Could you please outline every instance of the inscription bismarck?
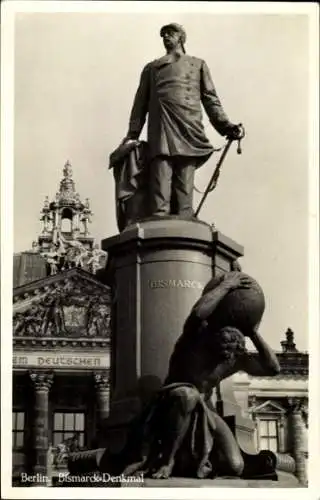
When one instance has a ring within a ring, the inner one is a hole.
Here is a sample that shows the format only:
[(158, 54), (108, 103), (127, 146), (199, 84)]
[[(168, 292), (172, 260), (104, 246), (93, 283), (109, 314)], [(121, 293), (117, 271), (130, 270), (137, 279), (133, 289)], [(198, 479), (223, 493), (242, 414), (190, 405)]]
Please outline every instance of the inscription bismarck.
[(201, 289), (201, 291), (204, 287), (204, 284), (196, 280), (170, 279), (163, 279), (159, 280), (149, 280), (149, 288), (153, 289), (162, 288), (186, 288)]

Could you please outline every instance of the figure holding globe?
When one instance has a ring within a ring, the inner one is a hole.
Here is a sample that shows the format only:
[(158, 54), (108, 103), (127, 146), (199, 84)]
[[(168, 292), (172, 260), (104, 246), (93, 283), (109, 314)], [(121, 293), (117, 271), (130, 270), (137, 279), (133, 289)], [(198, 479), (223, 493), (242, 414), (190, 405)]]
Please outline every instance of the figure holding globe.
[[(251, 375), (275, 376), (280, 370), (276, 356), (257, 331), (265, 306), (263, 291), (254, 279), (240, 271), (232, 271), (210, 280), (186, 321), (183, 332), (176, 344), (170, 360), (169, 371), (163, 387), (140, 420), (140, 429), (142, 433), (141, 455), (139, 460), (129, 460), (130, 450), (137, 450), (137, 442), (128, 441), (127, 448), (128, 452), (125, 474), (142, 473), (157, 478), (166, 478), (173, 474), (201, 478), (214, 476), (221, 473), (237, 476), (242, 475), (244, 464), (240, 449), (229, 427), (217, 413), (210, 400), (213, 389), (224, 379), (241, 370)], [(249, 337), (258, 351), (258, 358), (247, 351), (245, 345), (245, 337)], [(135, 428), (133, 439), (136, 440), (139, 433)]]

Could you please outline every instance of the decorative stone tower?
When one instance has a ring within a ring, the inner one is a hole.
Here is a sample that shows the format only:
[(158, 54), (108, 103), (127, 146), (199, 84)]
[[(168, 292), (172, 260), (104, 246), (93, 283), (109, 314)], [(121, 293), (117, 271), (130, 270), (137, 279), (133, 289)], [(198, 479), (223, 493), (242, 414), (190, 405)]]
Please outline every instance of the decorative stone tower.
[(90, 203), (87, 197), (83, 203), (76, 191), (71, 164), (67, 161), (63, 169), (63, 177), (60, 182), (60, 186), (54, 200), (50, 202), (48, 196), (46, 196), (41, 212), (42, 229), (37, 241), (32, 241), (32, 250), (14, 255), (14, 286), (20, 286), (26, 282), (31, 281), (75, 267), (82, 268), (95, 275), (100, 269), (105, 267), (107, 253), (99, 248), (94, 239), (90, 234), (88, 226), (91, 221), (92, 212), (90, 208)]
[(58, 241), (60, 234), (65, 240), (72, 241), (76, 240), (89, 250), (93, 249), (94, 238), (90, 236), (88, 225), (91, 221), (92, 214), (88, 197), (83, 204), (75, 188), (75, 183), (72, 177), (73, 174), (71, 164), (67, 161), (63, 169), (63, 177), (60, 183), (60, 188), (56, 195), (54, 200), (50, 202), (48, 195), (45, 199), (41, 214), (41, 220), (43, 224), (42, 231), (38, 239), (39, 249), (40, 253), (49, 251)]

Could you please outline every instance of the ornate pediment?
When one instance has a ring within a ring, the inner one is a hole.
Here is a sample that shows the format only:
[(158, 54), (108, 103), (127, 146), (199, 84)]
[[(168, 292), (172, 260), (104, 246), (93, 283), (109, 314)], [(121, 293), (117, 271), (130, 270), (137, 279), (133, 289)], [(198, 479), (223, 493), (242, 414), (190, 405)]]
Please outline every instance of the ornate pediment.
[(256, 405), (250, 408), (250, 411), (255, 413), (259, 413), (278, 414), (282, 414), (286, 412), (286, 409), (284, 408), (278, 403), (272, 400), (268, 400), (260, 404)]
[(45, 278), (14, 289), (13, 322), (13, 337), (76, 338), (82, 337), (93, 338), (108, 338), (110, 331), (110, 321), (111, 301), (109, 288), (96, 280), (94, 276), (80, 269), (73, 269), (51, 277)]

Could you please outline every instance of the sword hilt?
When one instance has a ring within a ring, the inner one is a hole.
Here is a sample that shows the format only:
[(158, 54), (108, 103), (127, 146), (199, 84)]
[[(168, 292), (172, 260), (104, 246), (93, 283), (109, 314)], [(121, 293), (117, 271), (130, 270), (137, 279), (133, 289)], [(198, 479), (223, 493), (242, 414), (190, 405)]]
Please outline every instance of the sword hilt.
[(238, 138), (237, 139), (238, 144), (237, 147), (237, 154), (242, 154), (241, 144), (241, 140), (244, 138), (245, 134), (245, 130), (242, 124), (241, 123), (237, 126), (239, 127), (240, 134)]

